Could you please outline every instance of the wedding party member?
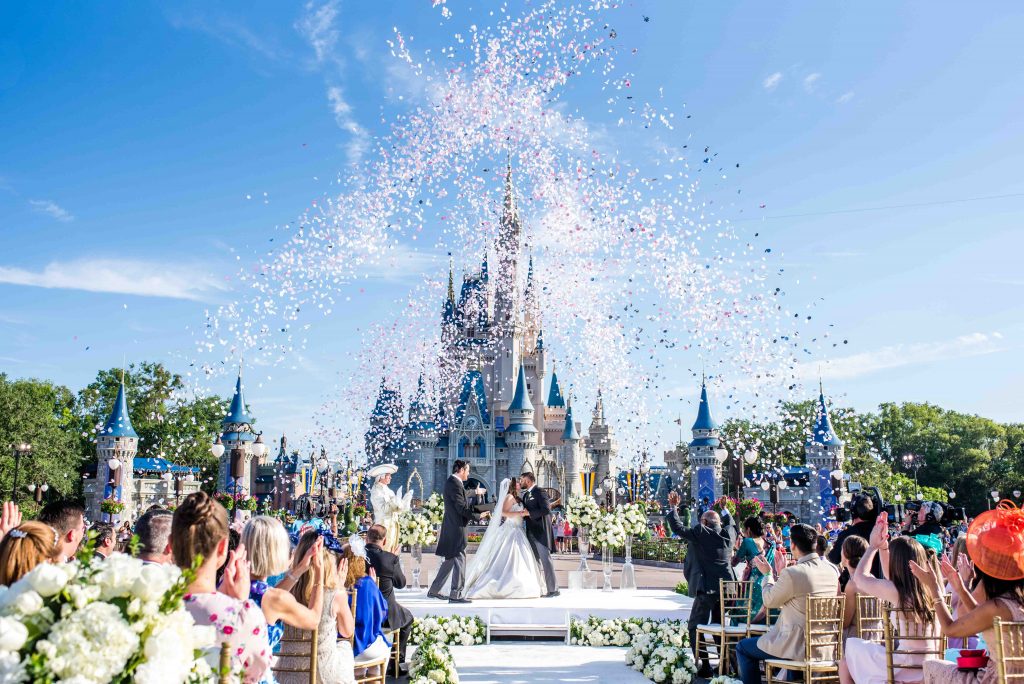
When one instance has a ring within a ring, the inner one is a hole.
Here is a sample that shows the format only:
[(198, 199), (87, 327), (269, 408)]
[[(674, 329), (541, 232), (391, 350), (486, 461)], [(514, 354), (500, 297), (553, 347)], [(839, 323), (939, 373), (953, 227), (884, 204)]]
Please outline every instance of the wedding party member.
[(839, 577), (837, 569), (814, 551), (818, 533), (814, 528), (804, 524), (794, 524), (790, 530), (791, 551), (797, 562), (783, 570), (776, 581), (769, 563), (761, 556), (754, 557), (752, 562), (762, 574), (761, 585), (763, 605), (767, 609), (780, 609), (779, 618), (763, 636), (742, 639), (736, 646), (738, 667), (742, 684), (761, 684), (760, 661), (772, 658), (803, 660), (805, 656), (805, 628), (806, 600), (808, 596), (837, 596), (839, 589)]
[(397, 470), (397, 466), (390, 464), (381, 464), (369, 470), (367, 474), (371, 478), (375, 479), (375, 483), (371, 491), (370, 498), (374, 524), (382, 526), (387, 530), (387, 545), (385, 550), (394, 553), (399, 550), (399, 516), (403, 512), (410, 509), (412, 491), (403, 496), (400, 489), (397, 494), (389, 488), (392, 476)]
[[(930, 567), (925, 548), (917, 541), (906, 536), (889, 541), (888, 515), (882, 511), (870, 536), (868, 551), (858, 565), (852, 579), (859, 593), (870, 595), (896, 606), (905, 612), (897, 616), (899, 634), (932, 637), (928, 639), (908, 639), (897, 644), (897, 650), (906, 652), (894, 655), (895, 682), (921, 682), (923, 675), (922, 669), (909, 669), (900, 665), (921, 666), (927, 657), (926, 652), (939, 650), (939, 629), (936, 619), (936, 605), (943, 602), (940, 592), (933, 592), (912, 573), (912, 563), (922, 567)], [(886, 646), (851, 636), (847, 641), (843, 659), (840, 663), (840, 679), (843, 684), (883, 684), (888, 681)], [(869, 571), (874, 555), (888, 553), (886, 564), (888, 579), (879, 579), (872, 576)]]
[(682, 531), (689, 529), (689, 510), (682, 507), (680, 497), (677, 492), (673, 491), (668, 494), (669, 509), (665, 521), (672, 535), (684, 540), (686, 544), (686, 551), (683, 561), (683, 572), (687, 585), (687, 596), (694, 599), (697, 595), (696, 588), (700, 582), (700, 569), (697, 564), (693, 540), (682, 538)]
[(550, 521), (550, 503), (544, 491), (536, 486), (536, 479), (531, 471), (521, 474), (519, 483), (522, 490), (522, 505), (528, 515), (525, 519), (526, 536), (533, 550), (535, 556), (543, 572), (547, 591), (545, 597), (559, 596), (557, 580), (553, 566), (551, 555), (554, 544)]
[(38, 521), (48, 525), (56, 531), (59, 535), (57, 562), (65, 562), (74, 558), (83, 539), (86, 531), (83, 506), (70, 501), (55, 501), (46, 505), (37, 517)]
[[(720, 580), (735, 580), (731, 562), (732, 551), (735, 545), (736, 533), (732, 519), (727, 510), (721, 516), (713, 510), (708, 510), (701, 515), (699, 523), (690, 529), (678, 529), (674, 526), (681, 524), (678, 511), (679, 495), (673, 492), (669, 500), (675, 509), (668, 519), (677, 535), (691, 544), (687, 555), (693, 554), (693, 568), (689, 576), (693, 581), (689, 588), (694, 598), (688, 622), (689, 636), (695, 659), (698, 655), (697, 629), (700, 624), (708, 624), (720, 620)], [(710, 665), (705, 657), (700, 666), (699, 676), (706, 677), (711, 675)]]
[(169, 510), (159, 508), (145, 512), (136, 523), (135, 532), (139, 539), (138, 556), (145, 564), (173, 564), (173, 556), (170, 541), (170, 537), (173, 515)]
[(500, 483), (498, 498), (491, 516), (489, 525), (468, 569), (466, 584), (466, 596), (475, 599), (537, 598), (545, 594), (544, 580), (539, 563), (525, 529), (524, 520), (529, 514), (524, 508), (518, 496), (519, 484), (517, 480), (506, 478)]
[(762, 607), (762, 599), (760, 583), (763, 575), (759, 569), (753, 566), (752, 561), (754, 557), (763, 556), (773, 567), (775, 560), (775, 545), (765, 539), (763, 525), (761, 519), (755, 516), (750, 516), (743, 522), (743, 540), (733, 559), (733, 565), (744, 562), (747, 566), (742, 579), (752, 581), (751, 590), (751, 614), (753, 622), (763, 622)]
[(404, 667), (406, 652), (413, 625), (413, 614), (397, 601), (394, 590), (405, 588), (406, 580), (398, 556), (385, 550), (387, 532), (383, 526), (373, 525), (366, 532), (366, 547), (367, 561), (377, 577), (379, 589), (387, 601), (388, 613), (384, 627), (388, 630), (399, 630), (399, 661), (400, 669)]
[[(463, 597), (467, 540), (467, 524), (476, 517), (476, 512), (468, 505), (465, 483), (469, 473), (469, 466), (466, 461), (459, 459), (454, 462), (452, 474), (445, 483), (443, 493), (444, 513), (435, 554), (445, 559), (439, 568), (428, 592), (429, 597), (439, 599), (446, 598), (440, 594), (451, 577), (448, 599), (452, 603), (467, 603), (471, 601)], [(476, 489), (475, 494), (482, 494), (482, 490)]]
[(348, 562), (348, 569), (345, 585), (348, 589), (356, 588), (355, 624), (354, 641), (355, 665), (384, 658), (391, 652), (392, 644), (384, 634), (383, 627), (388, 617), (388, 604), (373, 578), (368, 573), (365, 544), (360, 537), (352, 535), (345, 550), (345, 556)]
[[(228, 514), (226, 510), (206, 493), (201, 491), (189, 495), (173, 514), (171, 541), (175, 562), (181, 569), (191, 569), (200, 555), (202, 560), (184, 598), (184, 604), (198, 626), (214, 626), (218, 642), (230, 644), (233, 670), (242, 671), (245, 684), (259, 682), (270, 664), (272, 656), (267, 634), (267, 625), (261, 608), (247, 599), (249, 592), (249, 568), (244, 547), (240, 546), (229, 554)], [(225, 568), (219, 591), (216, 582), (217, 568), (224, 564)]]
[(110, 556), (115, 550), (116, 542), (116, 536), (114, 525), (110, 523), (98, 522), (93, 524), (90, 529), (89, 533), (95, 540), (93, 551), (93, 556), (94, 560), (104, 560)]
[(58, 552), (57, 533), (48, 525), (35, 521), (28, 521), (8, 530), (0, 542), (0, 586), (10, 586), (41, 563), (54, 561)]
[[(286, 624), (301, 630), (313, 630), (320, 624), (323, 584), (314, 585), (308, 606), (297, 601), (293, 595), (284, 589), (271, 587), (266, 581), (268, 577), (281, 574), (289, 569), (290, 551), (290, 540), (281, 522), (275, 518), (267, 516), (257, 516), (250, 519), (242, 530), (240, 544), (246, 549), (250, 565), (250, 589), (248, 598), (261, 608), (267, 623), (267, 637), (273, 654), (278, 652)], [(320, 557), (319, 548), (310, 552), (314, 569)], [(273, 682), (269, 668), (263, 681)], [(293, 582), (297, 577), (292, 573)]]
[[(322, 588), (319, 622), (316, 629), (318, 684), (352, 684), (354, 680), (354, 661), (351, 640), (355, 626), (344, 588), (339, 585), (348, 575), (348, 560), (330, 550), (325, 540), (317, 530), (310, 530), (303, 534), (294, 550), (294, 558), (310, 560), (310, 570), (299, 574), (297, 581), (291, 589), (292, 596), (302, 604), (313, 606), (313, 593), (319, 584)], [(284, 643), (279, 656), (279, 665), (291, 669), (301, 669), (308, 661), (308, 646), (292, 643)], [(279, 684), (307, 684), (310, 680), (307, 674), (282, 672), (278, 674)], [(318, 554), (320, 558), (316, 566), (312, 564), (313, 554)], [(286, 627), (286, 636), (292, 628)]]

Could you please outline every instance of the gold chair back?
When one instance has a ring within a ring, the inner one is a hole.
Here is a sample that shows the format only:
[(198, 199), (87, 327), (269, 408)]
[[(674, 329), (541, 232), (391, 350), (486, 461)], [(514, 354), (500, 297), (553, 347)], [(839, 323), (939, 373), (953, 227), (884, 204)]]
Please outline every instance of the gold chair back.
[(895, 682), (896, 670), (923, 670), (923, 661), (931, 658), (942, 659), (944, 655), (944, 641), (937, 623), (922, 624), (911, 611), (897, 608), (884, 601), (882, 609), (888, 676), (888, 682)]
[(1024, 682), (1024, 622), (1009, 622), (996, 617), (994, 621), (995, 640), (993, 657), (997, 671), (999, 684), (1009, 684), (1015, 682)]
[(805, 657), (807, 661), (828, 662), (842, 660), (843, 642), (842, 636), (845, 596), (807, 596), (806, 601), (805, 632)]
[(349, 596), (351, 613), (353, 618), (353, 628), (352, 633), (348, 639), (352, 645), (354, 650), (355, 642), (354, 643), (356, 628), (355, 630), (358, 591), (356, 587), (354, 586), (347, 590), (348, 596)]
[(857, 634), (860, 639), (881, 644), (885, 644), (885, 630), (883, 624), (882, 608), (880, 600), (871, 595), (857, 594)]
[(281, 646), (276, 663), (272, 669), (274, 673), (308, 673), (310, 684), (316, 684), (318, 677), (317, 673), (318, 657), (317, 632), (301, 630), (286, 625), (281, 641)]
[(230, 661), (231, 655), (231, 644), (226, 641), (221, 644), (219, 658), (219, 676), (218, 678), (219, 684), (231, 684), (232, 677)]
[(751, 582), (739, 580), (720, 580), (720, 606), (721, 624), (725, 626), (738, 625), (749, 625), (751, 618)]

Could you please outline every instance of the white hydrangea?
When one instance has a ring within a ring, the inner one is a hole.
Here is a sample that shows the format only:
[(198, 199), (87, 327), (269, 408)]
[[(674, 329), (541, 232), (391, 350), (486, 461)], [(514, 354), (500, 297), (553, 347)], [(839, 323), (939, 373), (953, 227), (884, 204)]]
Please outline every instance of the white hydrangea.
[(0, 652), (15, 652), (20, 650), (24, 646), (28, 636), (28, 629), (21, 621), (14, 618), (13, 617), (0, 617)]
[(124, 669), (127, 662), (139, 645), (139, 637), (114, 604), (95, 602), (54, 625), (45, 639), (36, 642), (36, 650), (47, 657), (50, 670), (61, 679), (80, 677), (85, 682), (105, 683)]

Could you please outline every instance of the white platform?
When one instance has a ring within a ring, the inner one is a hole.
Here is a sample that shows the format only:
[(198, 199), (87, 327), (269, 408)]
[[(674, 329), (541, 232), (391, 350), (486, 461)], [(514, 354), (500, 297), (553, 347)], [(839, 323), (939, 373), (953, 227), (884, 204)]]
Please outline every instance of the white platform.
[(530, 684), (562, 682), (572, 682), (582, 684), (598, 683), (633, 684), (649, 684), (648, 680), (640, 673), (626, 666), (624, 660), (625, 648), (591, 648), (539, 642), (507, 643), (485, 646), (451, 647), (461, 682), (476, 684)]
[(689, 615), (692, 599), (667, 590), (617, 590), (608, 593), (598, 590), (563, 590), (558, 597), (517, 600), (476, 600), (469, 604), (451, 604), (445, 601), (428, 598), (425, 591), (397, 590), (397, 600), (418, 618), (428, 616), (473, 615), (481, 618), (488, 625), (489, 635), (545, 635), (567, 638), (569, 618), (585, 619), (590, 616), (605, 618), (641, 617), (639, 618), (686, 620)]

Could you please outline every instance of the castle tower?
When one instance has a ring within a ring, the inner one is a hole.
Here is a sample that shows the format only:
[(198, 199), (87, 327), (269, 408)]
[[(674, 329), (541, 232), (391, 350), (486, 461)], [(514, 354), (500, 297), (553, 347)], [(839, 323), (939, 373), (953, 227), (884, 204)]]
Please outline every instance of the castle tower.
[(566, 404), (555, 369), (553, 367), (550, 387), (546, 404), (544, 408), (544, 423), (543, 428), (545, 445), (557, 445), (561, 443), (566, 417)]
[[(570, 496), (582, 494), (583, 488), (580, 475), (583, 470), (584, 456), (581, 437), (573, 417), (571, 401), (565, 412), (565, 418), (563, 432), (561, 436), (562, 444), (559, 448), (561, 464), (565, 479), (565, 486), (568, 491), (563, 496)], [(548, 486), (557, 486), (556, 483), (548, 483)]]
[(600, 482), (609, 475), (614, 479), (618, 476), (614, 463), (618, 453), (617, 444), (610, 425), (606, 421), (602, 394), (599, 387), (591, 423), (588, 432), (588, 447), (595, 465), (595, 481)]
[(522, 248), (522, 229), (512, 179), (511, 159), (506, 172), (505, 192), (496, 245), (497, 267), (495, 275), (493, 330), (494, 334), (494, 361), (490, 385), (495, 415), (502, 415), (512, 401), (516, 374), (521, 363), (523, 329), (519, 291), (519, 261)]
[(833, 491), (832, 480), (832, 472), (841, 471), (845, 460), (845, 444), (833, 430), (822, 386), (820, 382), (816, 421), (809, 439), (805, 444), (806, 466), (812, 470), (811, 486), (812, 502), (807, 520), (825, 520), (837, 502), (837, 493)]
[(387, 386), (385, 377), (382, 377), (378, 394), (373, 411), (370, 417), (370, 427), (364, 436), (365, 442), (365, 452), (369, 464), (375, 465), (386, 461), (393, 456), (394, 450), (401, 445), (403, 433), (403, 404), (400, 392)]
[[(408, 449), (399, 454), (395, 461), (398, 470), (393, 479), (396, 484), (404, 487), (406, 491), (414, 491), (414, 498), (425, 500), (432, 490), (428, 489), (424, 474), (428, 477), (432, 476), (434, 463), (434, 450), (439, 440), (436, 427), (434, 412), (431, 406), (422, 374), (418, 378), (416, 393), (409, 406), (408, 421), (405, 430), (405, 439)], [(413, 471), (420, 474), (419, 479), (414, 482)]]
[[(96, 453), (97, 457), (96, 484), (89, 505), (89, 517), (94, 520), (109, 520), (109, 516), (103, 515), (100, 510), (100, 502), (105, 499), (115, 499), (125, 505), (124, 512), (119, 516), (121, 520), (132, 519), (135, 513), (133, 471), (134, 459), (138, 451), (139, 437), (132, 426), (127, 405), (123, 373), (122, 377), (111, 413), (97, 435)], [(113, 460), (120, 465), (116, 468), (111, 468), (109, 463)]]
[(509, 418), (510, 424), (505, 433), (505, 440), (510, 452), (507, 476), (512, 477), (517, 475), (522, 471), (524, 463), (528, 461), (534, 462), (538, 434), (533, 422), (534, 418), (534, 409), (528, 393), (525, 367), (521, 365), (519, 371), (514, 397), (509, 407)]
[[(222, 420), (222, 431), (221, 440), (225, 450), (219, 460), (217, 489), (229, 493), (251, 494), (253, 479), (252, 461), (253, 457), (252, 443), (257, 439), (252, 424), (254, 420), (249, 414), (243, 395), (241, 372), (240, 368), (236, 381), (235, 391), (227, 414)], [(232, 474), (232, 451), (237, 448), (242, 450), (242, 477), (236, 482)]]
[(688, 447), (688, 459), (691, 471), (691, 495), (699, 507), (712, 502), (722, 495), (722, 466), (727, 456), (726, 450), (721, 448), (718, 427), (712, 416), (705, 382), (702, 377), (701, 395), (697, 418), (692, 427), (693, 438)]

